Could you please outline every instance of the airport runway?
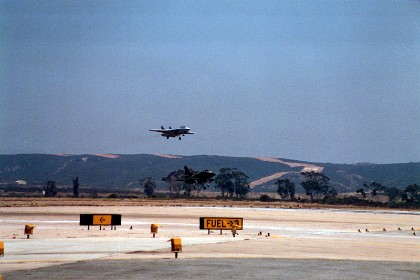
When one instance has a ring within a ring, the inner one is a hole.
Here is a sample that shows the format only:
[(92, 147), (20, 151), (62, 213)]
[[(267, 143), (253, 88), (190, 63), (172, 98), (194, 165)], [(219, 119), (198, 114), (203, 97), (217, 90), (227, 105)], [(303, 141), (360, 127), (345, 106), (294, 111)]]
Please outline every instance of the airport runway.
[(208, 279), (292, 279), (362, 279), (367, 280), (371, 279), (392, 280), (400, 279), (411, 280), (418, 280), (420, 275), (419, 263), (395, 262), (360, 261), (339, 260), (287, 259), (217, 259), (213, 258), (195, 259), (179, 259), (146, 259), (112, 260), (97, 260), (72, 263), (30, 270), (10, 272), (4, 275), (4, 280), (16, 280), (29, 279), (33, 280), (58, 279), (143, 279), (172, 279), (176, 280), (195, 279), (203, 280)]
[[(5, 241), (5, 256), (0, 259), (0, 274), (6, 279), (101, 279), (105, 278), (124, 279), (278, 279), (420, 279), (420, 236), (412, 234), (420, 229), (420, 213), (413, 211), (365, 211), (326, 209), (319, 210), (303, 209), (204, 207), (159, 207), (155, 206), (91, 207), (6, 207), (0, 208), (0, 240)], [(199, 230), (199, 217), (244, 217), (244, 229), (234, 238), (228, 230), (221, 235), (215, 229), (209, 236), (206, 230)], [(78, 219), (80, 213), (122, 213), (122, 224), (116, 230), (80, 227)], [(170, 250), (169, 239), (175, 236), (182, 237), (183, 249), (176, 260)], [(28, 239), (22, 234), (25, 223), (35, 223), (34, 235)], [(160, 228), (156, 238), (151, 238), (150, 223), (160, 223)]]

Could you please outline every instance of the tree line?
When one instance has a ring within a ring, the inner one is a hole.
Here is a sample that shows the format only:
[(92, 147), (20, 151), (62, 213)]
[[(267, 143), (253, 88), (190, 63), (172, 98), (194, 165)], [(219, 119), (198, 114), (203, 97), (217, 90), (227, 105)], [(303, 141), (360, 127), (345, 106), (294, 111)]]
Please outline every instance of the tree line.
[[(403, 203), (407, 205), (420, 206), (420, 186), (416, 184), (411, 184), (403, 190), (393, 187), (387, 187), (377, 182), (374, 181), (369, 184), (365, 182), (361, 188), (356, 191), (356, 194), (360, 194), (363, 199), (368, 199), (369, 192), (371, 197), (375, 197), (382, 196), (387, 197), (389, 203), (394, 204), (399, 203)], [(315, 201), (320, 202), (325, 201), (334, 202), (334, 199), (337, 199), (337, 191), (329, 185), (330, 179), (324, 174), (311, 171), (312, 172), (303, 172), (300, 174), (307, 179), (299, 184), (305, 189), (305, 194), (309, 197), (311, 202)], [(295, 195), (295, 183), (290, 181), (289, 179), (279, 179), (274, 183), (277, 187), (277, 192), (281, 199), (293, 201), (296, 200)]]
[[(420, 206), (420, 186), (416, 184), (411, 184), (402, 190), (395, 187), (387, 187), (378, 182), (374, 181), (370, 183), (365, 183), (355, 192), (359, 197), (354, 197), (350, 202), (360, 204), (360, 200), (369, 201), (369, 197), (387, 197), (388, 203), (395, 204), (403, 204), (416, 206)], [(235, 168), (221, 168), (218, 175), (214, 178), (214, 187), (220, 191), (221, 198), (233, 198), (242, 199), (246, 197), (250, 190), (249, 176), (240, 170)], [(330, 185), (330, 178), (322, 173), (312, 171), (299, 173), (304, 179), (300, 184), (305, 191), (306, 195), (311, 202), (321, 202), (334, 203), (339, 202), (335, 188)], [(181, 180), (184, 175), (184, 170), (180, 169), (172, 172), (160, 179), (169, 185), (169, 192), (171, 197), (190, 197), (193, 192), (199, 193), (201, 190), (205, 190), (210, 185), (188, 184)], [(274, 182), (280, 199), (286, 201), (291, 201), (302, 200), (296, 197), (296, 186), (294, 182), (288, 179), (279, 179)], [(154, 178), (148, 177), (139, 180), (144, 190), (144, 194), (149, 198), (154, 197), (157, 184)], [(43, 193), (45, 197), (53, 197), (57, 195), (56, 181), (49, 181), (43, 187)], [(79, 177), (73, 178), (73, 197), (79, 197)], [(263, 196), (260, 200), (269, 200), (269, 196)]]
[[(214, 180), (214, 187), (220, 191), (222, 198), (243, 198), (250, 192), (250, 182), (248, 182), (249, 177), (243, 172), (235, 168), (221, 168), (219, 173)], [(170, 195), (173, 197), (179, 197), (183, 191), (183, 196), (190, 197), (193, 191), (198, 193), (202, 190), (206, 190), (209, 185), (203, 184), (189, 184), (180, 180), (184, 175), (184, 171), (183, 169), (171, 172), (168, 176), (162, 178), (162, 181), (167, 183), (169, 186)], [(147, 178), (139, 179), (144, 189), (144, 192), (147, 197), (153, 197), (155, 194), (155, 190), (157, 185), (155, 179), (149, 177)], [(191, 170), (195, 172), (197, 171)]]

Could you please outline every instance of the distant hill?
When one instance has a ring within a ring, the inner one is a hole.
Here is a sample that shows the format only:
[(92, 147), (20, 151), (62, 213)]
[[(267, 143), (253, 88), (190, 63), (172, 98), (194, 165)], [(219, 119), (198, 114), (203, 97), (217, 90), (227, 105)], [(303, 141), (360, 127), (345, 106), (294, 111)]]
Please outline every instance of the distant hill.
[(170, 172), (183, 169), (184, 164), (195, 170), (211, 169), (217, 173), (223, 167), (236, 168), (248, 175), (253, 191), (275, 191), (274, 182), (279, 178), (289, 178), (295, 181), (299, 191), (299, 184), (302, 178), (298, 174), (303, 170), (308, 171), (312, 170), (325, 173), (331, 180), (331, 184), (340, 192), (351, 192), (361, 187), (364, 182), (376, 181), (388, 187), (404, 188), (413, 183), (420, 184), (420, 162), (412, 163), (384, 164), (347, 164), (315, 163), (276, 158), (260, 158), (238, 157), (212, 156), (207, 155), (185, 156), (139, 154), (135, 155), (57, 155), (35, 154), (21, 154), (17, 155), (0, 155), (0, 185), (15, 184), (17, 180), (25, 181), (29, 186), (46, 184), (49, 180), (56, 181), (59, 186), (71, 186), (74, 178), (78, 176), (81, 187), (86, 186), (104, 189), (127, 189), (140, 187), (139, 178), (155, 177), (161, 188), (167, 188), (166, 184), (161, 182), (161, 178), (167, 176)]

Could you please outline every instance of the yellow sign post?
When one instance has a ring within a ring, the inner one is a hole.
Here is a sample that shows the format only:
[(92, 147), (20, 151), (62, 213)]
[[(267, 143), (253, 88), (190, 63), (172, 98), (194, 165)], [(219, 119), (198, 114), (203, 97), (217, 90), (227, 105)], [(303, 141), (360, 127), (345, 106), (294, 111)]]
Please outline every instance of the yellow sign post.
[(0, 241), (0, 257), (3, 257), (4, 255), (4, 241)]
[(175, 258), (178, 258), (178, 253), (181, 252), (182, 252), (182, 243), (181, 238), (177, 237), (175, 237), (170, 239), (171, 243), (171, 252), (174, 252), (175, 254)]
[(27, 224), (25, 225), (24, 234), (28, 235), (27, 236), (27, 239), (29, 239), (29, 236), (33, 234), (33, 231), (35, 227), (35, 225), (31, 224)]
[(207, 229), (210, 235), (210, 230), (220, 230), (222, 235), (222, 230), (234, 230), (236, 236), (236, 230), (242, 230), (243, 228), (243, 218), (238, 218), (218, 217), (201, 217), (200, 220), (200, 229)]
[(151, 224), (151, 233), (153, 234), (153, 238), (155, 238), (155, 234), (159, 233), (158, 232), (159, 224)]

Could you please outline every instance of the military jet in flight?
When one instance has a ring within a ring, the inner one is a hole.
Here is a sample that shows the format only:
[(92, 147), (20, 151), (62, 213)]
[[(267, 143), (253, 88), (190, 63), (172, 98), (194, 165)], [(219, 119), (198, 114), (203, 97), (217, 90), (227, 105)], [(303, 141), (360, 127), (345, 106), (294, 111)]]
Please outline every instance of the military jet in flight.
[(165, 129), (162, 125), (161, 128), (162, 129), (151, 129), (148, 131), (159, 132), (161, 133), (161, 136), (166, 137), (168, 140), (170, 136), (171, 137), (179, 137), (179, 140), (181, 140), (181, 135), (184, 136), (186, 135), (184, 134), (194, 134), (194, 132), (190, 132), (190, 128), (186, 127), (187, 126), (182, 126), (179, 128), (174, 128), (169, 127), (169, 129)]
[(194, 172), (190, 170), (187, 166), (184, 166), (185, 174), (183, 179), (179, 179), (176, 181), (185, 181), (186, 184), (195, 184), (204, 185), (205, 183), (209, 183), (213, 181), (212, 176), (213, 178), (216, 174), (215, 173), (209, 170), (205, 170), (200, 172)]

